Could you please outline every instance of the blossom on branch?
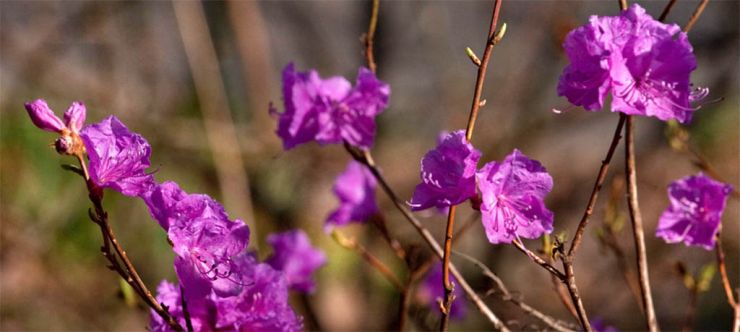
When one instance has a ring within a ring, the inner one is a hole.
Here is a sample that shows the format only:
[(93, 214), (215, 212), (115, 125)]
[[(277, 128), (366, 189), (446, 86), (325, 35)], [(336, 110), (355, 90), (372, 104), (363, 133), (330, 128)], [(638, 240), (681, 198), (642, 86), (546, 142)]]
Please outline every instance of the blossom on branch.
[(482, 221), (489, 241), (494, 244), (503, 243), (510, 243), (518, 237), (534, 239), (553, 230), (553, 213), (544, 205), (544, 198), (552, 190), (553, 180), (546, 170), (538, 161), (529, 159), (516, 148), (502, 163), (494, 162), (489, 163), (476, 173), (476, 177), (482, 201), (481, 205)]
[[(234, 258), (235, 268), (235, 279), (240, 286), (239, 292), (231, 296), (220, 296), (213, 291), (205, 297), (197, 299), (192, 299), (187, 288), (183, 286), (188, 312), (195, 331), (300, 331), (302, 327), (302, 318), (295, 313), (288, 303), (288, 286), (282, 274), (265, 263), (258, 263), (254, 257), (245, 253)], [(169, 312), (182, 327), (187, 326), (182, 305), (183, 295), (178, 286), (163, 280), (158, 288), (157, 301), (167, 306)], [(150, 327), (152, 331), (157, 332), (173, 331), (167, 323), (157, 314), (152, 309), (151, 314)]]
[(358, 222), (365, 222), (375, 214), (378, 210), (375, 195), (375, 190), (377, 183), (371, 171), (364, 165), (352, 159), (347, 166), (346, 170), (338, 176), (332, 189), (340, 202), (339, 207), (332, 212), (327, 219), (324, 228), (328, 233), (333, 227), (345, 225), (353, 221)]
[(629, 9), (621, 12), (619, 16), (592, 16), (589, 23), (570, 32), (565, 39), (563, 46), (571, 62), (564, 70), (560, 78), (557, 90), (559, 96), (564, 96), (572, 103), (589, 111), (599, 111), (611, 91), (611, 111), (631, 115), (641, 115), (657, 117), (661, 120), (675, 119), (682, 123), (689, 123), (696, 108), (691, 107), (690, 103), (706, 96), (708, 89), (692, 89), (690, 82), (690, 73), (696, 69), (696, 60), (686, 34), (675, 24), (664, 24), (654, 19), (639, 5), (633, 4)]
[(423, 210), (434, 206), (441, 209), (461, 203), (475, 195), (475, 174), (478, 161), (481, 155), (480, 151), (474, 148), (466, 139), (464, 130), (459, 130), (445, 136), (435, 149), (431, 150), (422, 158), (420, 175), (422, 182), (416, 186), (412, 199), (408, 204), (413, 210)]
[(25, 103), (25, 107), (34, 125), (43, 130), (57, 133), (61, 135), (54, 143), (57, 152), (61, 154), (74, 155), (82, 155), (85, 151), (85, 147), (80, 138), (80, 131), (84, 124), (86, 116), (86, 108), (82, 102), (73, 102), (64, 114), (64, 121), (58, 118), (43, 99), (38, 99), (34, 101)]
[(151, 152), (151, 148), (147, 141), (140, 135), (132, 132), (114, 116), (110, 116), (99, 123), (87, 126), (80, 133), (89, 157), (89, 170), (91, 180), (98, 186), (102, 188), (110, 188), (129, 196), (139, 196), (150, 190), (155, 184), (153, 176), (144, 172), (150, 165), (149, 159)]
[(322, 145), (346, 142), (359, 148), (370, 148), (373, 144), (376, 129), (375, 117), (386, 108), (389, 100), (390, 88), (387, 84), (377, 79), (374, 73), (365, 68), (360, 68), (355, 87), (343, 77), (338, 76), (322, 79), (316, 71), (300, 72), (296, 71), (293, 64), (288, 64), (283, 71), (283, 97), (285, 112), (279, 113), (271, 104), (270, 113), (278, 117), (277, 133), (282, 139), (285, 150), (290, 149), (297, 145), (315, 140)]
[(663, 213), (660, 218), (658, 227), (655, 235), (662, 238), (669, 243), (683, 242), (687, 245), (700, 246), (708, 250), (713, 249), (716, 242), (715, 238), (720, 228), (720, 222), (728, 197), (732, 191), (731, 186), (712, 179), (702, 173), (692, 176), (688, 176), (671, 183), (668, 189), (670, 205)]
[(312, 246), (308, 237), (302, 230), (297, 229), (291, 231), (269, 235), (266, 240), (273, 248), (273, 252), (271, 256), (267, 258), (265, 262), (277, 270), (282, 272), (290, 288), (305, 293), (310, 293), (314, 291), (315, 287), (315, 282), (313, 279), (313, 273), (319, 268), (325, 264), (327, 260), (325, 255), (322, 250), (317, 249)]

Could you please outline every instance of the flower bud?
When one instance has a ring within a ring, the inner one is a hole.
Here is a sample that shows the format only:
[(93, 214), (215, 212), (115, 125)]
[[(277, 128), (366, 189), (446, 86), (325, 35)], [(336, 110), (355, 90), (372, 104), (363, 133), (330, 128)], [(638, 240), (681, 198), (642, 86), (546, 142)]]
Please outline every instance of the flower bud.
[(66, 135), (62, 135), (64, 136), (60, 136), (54, 143), (54, 146), (56, 150), (59, 154), (72, 154), (71, 151), (72, 146), (74, 145), (71, 137)]
[(41, 99), (36, 100), (25, 104), (25, 107), (34, 125), (43, 130), (54, 132), (61, 132), (65, 127), (64, 123), (58, 118), (48, 106), (45, 101)]
[(77, 101), (73, 102), (64, 114), (64, 121), (66, 125), (72, 132), (79, 133), (84, 124), (86, 117), (86, 110), (85, 105), (81, 102)]

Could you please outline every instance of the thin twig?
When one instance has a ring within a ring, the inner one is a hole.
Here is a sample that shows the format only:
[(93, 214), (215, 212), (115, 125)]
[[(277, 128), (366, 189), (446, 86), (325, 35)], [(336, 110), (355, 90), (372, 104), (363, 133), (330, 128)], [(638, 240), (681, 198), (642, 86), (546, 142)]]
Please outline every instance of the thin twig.
[(565, 255), (562, 258), (563, 268), (565, 272), (565, 283), (572, 301), (576, 309), (580, 323), (586, 332), (593, 332), (583, 303), (576, 283), (572, 258), (571, 256)]
[(374, 57), (374, 42), (375, 34), (377, 27), (380, 0), (372, 0), (372, 4), (371, 15), (370, 19), (367, 33), (364, 38), (365, 48), (365, 54), (367, 63), (370, 70), (375, 74), (377, 68)]
[(610, 163), (621, 137), (622, 130), (627, 116), (620, 112), (620, 117), (609, 148), (600, 168), (586, 208), (574, 236), (567, 254), (569, 256), (574, 256), (582, 241), (583, 236), (590, 217), (593, 213), (597, 198), (607, 174)]
[(670, 0), (662, 12), (658, 20), (658, 21), (663, 22), (667, 17), (669, 13), (677, 1), (678, 0)]
[(386, 266), (383, 262), (371, 253), (353, 238), (349, 238), (336, 229), (332, 231), (331, 235), (337, 244), (346, 249), (354, 251), (360, 255), (364, 259), (374, 268), (384, 276), (398, 291), (403, 292), (404, 287), (390, 268)]
[(641, 292), (643, 305), (645, 309), (647, 321), (647, 326), (651, 332), (659, 331), (659, 327), (654, 308), (649, 279), (649, 274), (642, 219), (638, 199), (636, 169), (634, 145), (634, 117), (627, 115), (627, 120), (625, 133), (626, 147), (625, 151), (626, 155), (625, 162), (628, 184), (627, 196), (629, 211), (632, 222), (633, 235), (634, 239), (638, 269), (638, 276), (640, 283)]
[[(103, 245), (101, 248), (102, 255), (110, 262), (109, 268), (117, 272), (158, 315), (172, 328), (177, 331), (185, 331), (179, 324), (159, 302), (154, 298), (149, 290), (139, 276), (137, 271), (118, 242), (116, 237), (108, 221), (108, 216), (102, 205), (102, 201), (103, 193), (102, 188), (97, 187), (90, 178), (86, 163), (81, 153), (76, 155), (84, 175), (84, 179), (89, 192), (88, 196), (93, 205), (94, 209), (89, 213), (91, 220), (100, 227), (103, 240)], [(115, 251), (116, 256), (110, 250), (111, 244)], [(119, 259), (124, 263), (125, 269), (119, 263)]]
[(396, 255), (401, 260), (405, 261), (407, 255), (405, 250), (401, 244), (396, 238), (392, 236), (387, 227), (384, 215), (380, 213), (376, 213), (375, 215), (371, 217), (371, 221), (376, 227), (392, 250)]
[(480, 105), (480, 100), (486, 75), (489, 60), (492, 54), (493, 47), (497, 41), (495, 38), (495, 33), (500, 11), (502, 0), (495, 0), (491, 20), (487, 37), (485, 50), (481, 59), (481, 63), (478, 67), (473, 99), (471, 105), (471, 109), (466, 130), (466, 136), (467, 142), (471, 140)]
[(686, 34), (687, 33), (692, 29), (694, 25), (702, 14), (707, 5), (709, 1), (710, 0), (702, 0), (693, 13), (683, 30)]
[(517, 239), (511, 242), (518, 249), (539, 265), (556, 277), (561, 281), (565, 281), (565, 275), (556, 268), (550, 264), (540, 257), (535, 253), (526, 248), (522, 242)]
[(716, 257), (723, 286), (727, 300), (728, 304), (734, 309), (738, 304), (734, 298), (732, 288), (727, 272), (724, 250), (723, 250), (721, 238), (721, 232), (716, 235), (716, 243), (715, 247), (716, 251)]
[(619, 0), (619, 2), (620, 10), (624, 11), (625, 10), (629, 7), (628, 6), (627, 0)]
[(453, 285), (449, 277), (449, 269), (450, 257), (454, 227), (454, 223), (456, 210), (456, 206), (454, 205), (449, 207), (445, 236), (443, 262), (443, 288), (445, 292), (443, 304), (441, 307), (442, 314), (440, 324), (440, 331), (447, 331), (448, 329), (451, 307), (454, 301)]
[(187, 330), (189, 332), (193, 332), (194, 330), (191, 319), (184, 293), (184, 289), (181, 285), (180, 288), (180, 292), (181, 304), (184, 318), (185, 318)]
[[(410, 211), (398, 197), (397, 195), (387, 182), (375, 164), (371, 162), (372, 156), (369, 151), (358, 151), (350, 146), (345, 144), (345, 148), (350, 155), (357, 161), (367, 166), (380, 185), (383, 190), (395, 206), (404, 217), (414, 228), (438, 258), (442, 259), (444, 253), (439, 243), (435, 240), (433, 236)], [(495, 328), (502, 331), (510, 331), (482, 300), (469, 285), (463, 275), (462, 275), (451, 262), (450, 267), (451, 274), (458, 280), (459, 285), (464, 291), (467, 297)]]
[[(493, 51), (493, 46), (501, 39), (496, 37), (496, 28), (500, 13), (501, 5), (503, 0), (495, 0), (492, 11), (491, 19), (486, 41), (484, 53), (479, 65), (474, 90), (468, 122), (466, 128), (466, 140), (470, 142), (479, 110), (481, 106), (481, 97), (486, 75), (487, 67)], [(456, 206), (451, 206), (449, 210), (444, 247), (443, 262), (443, 285), (445, 292), (444, 303), (442, 307), (442, 317), (440, 327), (440, 331), (447, 331), (448, 327), (450, 309), (454, 300), (452, 285), (449, 278), (449, 268), (450, 252), (452, 245), (453, 234)]]
[(513, 296), (500, 278), (494, 273), (484, 264), (473, 257), (463, 253), (452, 250), (454, 254), (467, 260), (474, 264), (482, 270), (483, 274), (493, 281), (499, 290), (500, 290), (501, 298), (516, 305), (526, 313), (537, 318), (556, 331), (575, 331), (577, 327), (557, 319), (541, 312)]

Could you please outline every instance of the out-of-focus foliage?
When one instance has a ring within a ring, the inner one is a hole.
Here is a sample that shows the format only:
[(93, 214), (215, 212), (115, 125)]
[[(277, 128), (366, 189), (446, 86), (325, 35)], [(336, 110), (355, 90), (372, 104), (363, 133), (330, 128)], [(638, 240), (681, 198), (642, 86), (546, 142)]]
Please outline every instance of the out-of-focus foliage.
[[(212, 153), (174, 10), (170, 2), (35, 2), (5, 1), (0, 3), (0, 277), (0, 330), (142, 330), (148, 321), (146, 309), (127, 306), (116, 275), (108, 270), (99, 254), (100, 234), (87, 217), (88, 201), (80, 177), (59, 167), (74, 160), (60, 158), (49, 145), (54, 137), (33, 127), (23, 108), (23, 102), (44, 97), (59, 114), (74, 99), (86, 102), (89, 124), (113, 114), (153, 144), (152, 163), (158, 181), (175, 180), (188, 192), (202, 192), (224, 201), (215, 164)], [(370, 5), (366, 2), (206, 2), (204, 6), (249, 182), (254, 209), (252, 245), (266, 258), (265, 234), (300, 226), (328, 255), (328, 265), (319, 272), (317, 290), (306, 302), (295, 297), (296, 308), (305, 314), (307, 302), (323, 327), (330, 330), (387, 329), (395, 320), (398, 295), (390, 284), (353, 253), (336, 245), (321, 227), (336, 202), (330, 187), (349, 159), (341, 147), (308, 144), (284, 153), (275, 132), (276, 122), (267, 115), (268, 101), (280, 102), (280, 70), (291, 60), (300, 68), (317, 68), (322, 75), (352, 77), (364, 62), (360, 37), (367, 27)], [(568, 30), (587, 21), (589, 15), (615, 15), (617, 2), (504, 2), (501, 19), (509, 25), (505, 38), (494, 50), (473, 144), (483, 152), (481, 163), (501, 159), (515, 147), (543, 163), (555, 180), (546, 204), (555, 213), (554, 232), (573, 234), (618, 117), (608, 112), (588, 113), (574, 109), (558, 115), (549, 110), (566, 107), (567, 101), (556, 97), (557, 78), (566, 62), (560, 43)], [(392, 86), (390, 106), (378, 119), (378, 135), (374, 148), (375, 159), (402, 198), (409, 199), (418, 180), (419, 159), (435, 145), (439, 131), (464, 128), (476, 74), (464, 50), (469, 46), (480, 55), (490, 16), (490, 2), (382, 2), (376, 44), (379, 78)], [(713, 1), (689, 35), (699, 65), (691, 81), (711, 89), (709, 100), (722, 97), (722, 102), (705, 106), (687, 128), (691, 141), (728, 183), (740, 188), (738, 66), (738, 2)], [(638, 177), (656, 307), (663, 329), (679, 329), (689, 299), (681, 276), (672, 268), (679, 259), (693, 272), (715, 259), (712, 252), (665, 243), (653, 236), (660, 212), (667, 206), (666, 185), (677, 178), (696, 173), (689, 154), (673, 150), (664, 136), (665, 124), (652, 118), (637, 119)], [(641, 316), (609, 250), (600, 250), (596, 231), (601, 225), (609, 193), (605, 189), (575, 265), (579, 284), (588, 312), (624, 330), (643, 328)], [(151, 288), (162, 278), (174, 278), (171, 253), (164, 234), (140, 202), (109, 191), (104, 202), (121, 242)], [(478, 222), (456, 248), (485, 262), (511, 289), (543, 311), (567, 320), (569, 315), (551, 289), (550, 276), (509, 246), (490, 246)], [(728, 330), (731, 315), (716, 276), (700, 298), (695, 327), (702, 330)], [(731, 197), (722, 223), (730, 275), (738, 276), (740, 204)], [(406, 270), (374, 229), (354, 224), (346, 229), (401, 276)], [(417, 245), (421, 256), (430, 254), (385, 196), (379, 194), (378, 202), (391, 231), (404, 243)], [(494, 296), (487, 299), (502, 317), (522, 325), (536, 322)], [(684, 25), (698, 1), (678, 2), (666, 21)], [(490, 285), (472, 264), (456, 260), (477, 289), (484, 292)], [(419, 213), (425, 223), (441, 241), (445, 216)], [(473, 309), (465, 322), (453, 323), (453, 329), (489, 328)], [(434, 321), (422, 307), (412, 306), (411, 319), (419, 329)], [(627, 223), (616, 236), (632, 263), (632, 244)], [(607, 179), (623, 176), (621, 147)], [(642, 2), (649, 13), (658, 16), (666, 1)], [(459, 208), (460, 221), (473, 214), (468, 205)], [(225, 206), (232, 214), (241, 207)]]

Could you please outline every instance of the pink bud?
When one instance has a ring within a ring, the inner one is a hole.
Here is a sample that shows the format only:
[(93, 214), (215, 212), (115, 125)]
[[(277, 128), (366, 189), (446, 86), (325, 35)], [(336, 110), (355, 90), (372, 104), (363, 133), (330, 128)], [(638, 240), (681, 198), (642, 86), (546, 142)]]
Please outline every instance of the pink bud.
[(64, 123), (58, 118), (48, 106), (45, 101), (41, 99), (38, 99), (32, 102), (25, 103), (25, 107), (34, 125), (43, 130), (54, 132), (61, 132), (65, 127)]
[(86, 117), (86, 110), (85, 106), (82, 102), (76, 101), (71, 104), (71, 105), (64, 114), (64, 121), (66, 125), (72, 132), (79, 133), (84, 124)]

